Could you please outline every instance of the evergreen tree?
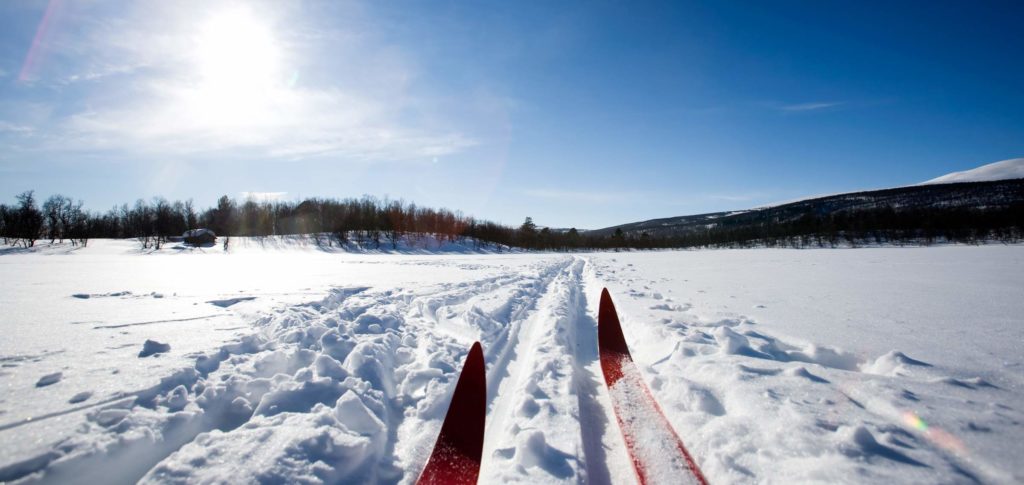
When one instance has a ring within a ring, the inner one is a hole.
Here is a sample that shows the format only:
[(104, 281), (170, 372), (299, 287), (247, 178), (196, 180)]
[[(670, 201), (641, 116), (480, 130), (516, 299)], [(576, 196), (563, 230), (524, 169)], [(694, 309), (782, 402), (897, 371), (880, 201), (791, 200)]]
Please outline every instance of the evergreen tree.
[(531, 217), (526, 217), (524, 222), (520, 227), (518, 233), (519, 245), (525, 248), (533, 248), (536, 242), (537, 231), (536, 226)]

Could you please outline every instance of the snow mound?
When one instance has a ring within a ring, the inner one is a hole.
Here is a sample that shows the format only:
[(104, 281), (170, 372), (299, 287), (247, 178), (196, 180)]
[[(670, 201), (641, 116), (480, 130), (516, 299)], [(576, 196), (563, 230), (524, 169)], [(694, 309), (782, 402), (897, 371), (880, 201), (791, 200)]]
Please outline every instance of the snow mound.
[(863, 366), (861, 371), (872, 374), (892, 376), (905, 375), (909, 373), (911, 367), (932, 367), (931, 364), (918, 360), (914, 359), (899, 351), (893, 350), (875, 359), (877, 360)]
[(348, 432), (332, 414), (332, 409), (319, 403), (309, 414), (281, 414), (270, 417), (256, 417), (240, 428), (229, 432), (217, 430), (201, 435), (142, 477), (141, 483), (195, 482), (200, 483), (333, 483), (364, 476), (365, 468), (372, 464), (373, 450), (378, 445), (372, 439)]
[(880, 443), (869, 429), (863, 425), (843, 427), (837, 431), (837, 436), (842, 441), (841, 450), (848, 456), (861, 459), (870, 463), (877, 458), (884, 459), (903, 464), (918, 467), (926, 467), (926, 465), (908, 456), (895, 448)]
[(952, 173), (935, 178), (919, 184), (920, 185), (972, 182), (1004, 180), (1024, 178), (1024, 158), (1014, 158), (984, 165), (973, 169)]

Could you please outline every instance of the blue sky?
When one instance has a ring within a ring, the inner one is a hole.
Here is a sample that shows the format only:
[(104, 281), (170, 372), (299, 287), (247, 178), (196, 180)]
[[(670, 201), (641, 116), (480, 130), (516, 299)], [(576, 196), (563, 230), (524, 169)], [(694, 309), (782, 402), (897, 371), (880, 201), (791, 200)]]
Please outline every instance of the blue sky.
[(23, 190), (71, 195), (95, 210), (156, 195), (210, 205), (222, 194), (271, 198), (388, 196), (513, 224), (530, 215), (542, 226), (594, 228), (658, 217), (744, 208), (811, 195), (917, 183), (946, 173), (1024, 155), (1024, 4), (1017, 2), (422, 2), (92, 2), (18, 0), (0, 3), (0, 193), (7, 201)]

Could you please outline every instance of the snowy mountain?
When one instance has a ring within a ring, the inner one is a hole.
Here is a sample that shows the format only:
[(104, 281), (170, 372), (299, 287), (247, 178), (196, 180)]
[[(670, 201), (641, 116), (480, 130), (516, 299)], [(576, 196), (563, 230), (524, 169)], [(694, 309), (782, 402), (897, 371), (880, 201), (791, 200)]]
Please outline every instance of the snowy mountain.
[(926, 181), (919, 185), (987, 181), (1017, 179), (1024, 178), (1024, 158), (1015, 158), (992, 163), (968, 170), (948, 174)]

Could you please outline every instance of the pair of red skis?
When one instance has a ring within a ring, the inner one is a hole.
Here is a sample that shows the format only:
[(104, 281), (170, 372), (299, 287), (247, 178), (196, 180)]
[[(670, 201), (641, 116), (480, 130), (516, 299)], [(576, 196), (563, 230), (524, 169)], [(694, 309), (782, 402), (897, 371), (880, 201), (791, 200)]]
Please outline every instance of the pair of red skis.
[[(629, 352), (617, 314), (608, 291), (604, 289), (601, 296), (598, 323), (598, 341), (600, 362), (616, 417), (639, 482), (643, 484), (666, 483), (680, 483), (707, 484), (703, 474), (666, 418), (645, 383)], [(419, 478), (418, 484), (475, 484), (479, 475), (485, 427), (486, 401), (485, 367), (481, 345), (478, 341), (472, 347), (466, 360), (432, 454)]]

